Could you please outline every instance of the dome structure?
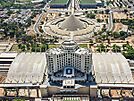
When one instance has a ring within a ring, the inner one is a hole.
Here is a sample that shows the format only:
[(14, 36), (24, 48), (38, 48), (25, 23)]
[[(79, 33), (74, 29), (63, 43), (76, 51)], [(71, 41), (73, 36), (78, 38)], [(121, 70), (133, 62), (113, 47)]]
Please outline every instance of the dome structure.
[(80, 30), (84, 28), (85, 27), (84, 23), (83, 23), (73, 15), (70, 15), (67, 19), (63, 21), (63, 24), (62, 22), (60, 28), (62, 29), (66, 29), (68, 31), (75, 31), (79, 29)]
[(69, 40), (65, 40), (61, 45), (61, 48), (65, 50), (75, 50), (79, 48), (76, 42), (71, 39), (67, 39)]

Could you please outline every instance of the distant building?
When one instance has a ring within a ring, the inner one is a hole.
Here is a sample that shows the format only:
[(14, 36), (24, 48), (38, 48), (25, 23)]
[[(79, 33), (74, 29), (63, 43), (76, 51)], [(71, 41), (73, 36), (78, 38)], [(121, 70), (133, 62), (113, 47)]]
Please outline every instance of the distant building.
[(104, 2), (103, 2), (100, 0), (81, 0), (79, 6), (80, 4), (80, 8), (83, 9), (93, 8), (102, 7), (104, 6)]
[(68, 7), (71, 0), (52, 0), (50, 3), (50, 8), (67, 8)]

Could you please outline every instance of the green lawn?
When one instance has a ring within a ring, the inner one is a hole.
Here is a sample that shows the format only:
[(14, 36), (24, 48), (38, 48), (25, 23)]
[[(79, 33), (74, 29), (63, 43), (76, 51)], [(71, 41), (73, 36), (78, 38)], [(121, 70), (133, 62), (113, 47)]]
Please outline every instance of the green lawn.
[(80, 0), (80, 4), (93, 4), (97, 2), (94, 0)]
[[(50, 44), (48, 45), (49, 49), (53, 48), (57, 48), (61, 45), (57, 44)], [(80, 47), (84, 48), (88, 48), (87, 45), (88, 44), (79, 44)]]
[(10, 50), (12, 52), (20, 52), (22, 50), (19, 49), (17, 44), (14, 44)]
[(58, 48), (60, 46), (56, 44), (49, 44), (48, 48), (49, 46), (49, 49), (54, 48)]
[(88, 44), (79, 44), (80, 47), (84, 48), (88, 48), (87, 45)]
[(33, 0), (16, 0), (16, 2), (31, 2)]
[(12, 101), (26, 101), (23, 99), (15, 99)]
[(68, 1), (69, 0), (52, 0), (51, 4), (66, 4)]

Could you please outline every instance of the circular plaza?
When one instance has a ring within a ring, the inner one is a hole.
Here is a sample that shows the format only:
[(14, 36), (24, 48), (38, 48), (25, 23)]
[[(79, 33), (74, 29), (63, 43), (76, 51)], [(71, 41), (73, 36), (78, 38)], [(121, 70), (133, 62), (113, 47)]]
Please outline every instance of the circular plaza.
[(73, 37), (73, 39), (77, 41), (77, 40), (79, 41), (87, 39), (87, 40), (92, 37), (94, 33), (96, 28), (96, 23), (90, 19), (88, 19), (83, 17), (77, 16), (76, 18), (76, 16), (72, 14), (73, 15), (71, 15), (67, 17), (61, 17), (55, 18), (52, 20), (50, 20), (44, 23), (42, 27), (43, 31), (47, 34), (52, 36), (56, 36), (62, 39), (66, 39), (67, 38)]

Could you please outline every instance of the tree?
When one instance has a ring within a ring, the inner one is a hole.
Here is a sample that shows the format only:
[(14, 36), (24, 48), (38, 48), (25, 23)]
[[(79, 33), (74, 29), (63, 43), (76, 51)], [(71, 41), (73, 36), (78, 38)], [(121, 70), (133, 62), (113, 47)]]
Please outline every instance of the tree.
[(65, 16), (68, 16), (68, 12), (65, 12)]
[(124, 13), (127, 13), (129, 11), (126, 9), (124, 9)]
[(60, 13), (57, 15), (61, 16), (63, 14)]
[(97, 19), (97, 22), (101, 22), (101, 20), (99, 19)]
[(134, 60), (134, 49), (130, 50), (126, 51), (128, 52), (123, 52), (123, 54), (127, 59), (131, 59)]
[(115, 52), (121, 52), (121, 47), (116, 45), (115, 43), (112, 47), (112, 51)]
[(25, 45), (21, 45), (21, 47), (20, 47), (22, 51), (26, 51), (26, 46)]
[(107, 10), (106, 8), (105, 13), (108, 14), (110, 10), (108, 8)]
[(113, 32), (112, 35), (114, 38), (119, 38), (120, 37), (120, 33), (116, 32)]
[(86, 14), (88, 14), (88, 11), (83, 12)]
[(17, 98), (12, 101), (26, 101), (23, 99), (19, 99)]
[(105, 19), (105, 20), (108, 25), (108, 19)]
[(41, 52), (45, 52), (46, 50), (46, 45), (45, 44), (41, 44), (40, 46), (41, 50)]
[(127, 34), (128, 33), (124, 31), (120, 31), (120, 36), (123, 37), (121, 36), (126, 36)]
[(123, 55), (128, 59), (134, 59), (134, 48), (128, 44), (124, 44), (123, 47), (123, 52), (124, 50)]
[(94, 13), (97, 14), (97, 10), (94, 10)]
[(9, 16), (14, 12), (12, 10), (8, 10), (7, 15)]
[(105, 44), (101, 44), (97, 46), (97, 51), (100, 52), (105, 52), (106, 50), (106, 46), (103, 45)]
[(95, 19), (96, 15), (92, 13), (89, 14), (89, 12), (86, 16), (86, 17), (91, 19)]

